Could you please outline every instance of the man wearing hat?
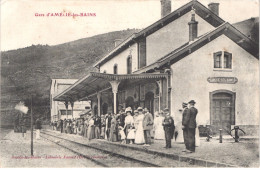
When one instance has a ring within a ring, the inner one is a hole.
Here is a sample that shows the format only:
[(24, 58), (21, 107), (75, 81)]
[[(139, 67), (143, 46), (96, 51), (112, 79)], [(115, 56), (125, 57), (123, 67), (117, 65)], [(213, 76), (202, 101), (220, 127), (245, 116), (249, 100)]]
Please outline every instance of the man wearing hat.
[(165, 116), (164, 120), (162, 124), (164, 128), (165, 134), (166, 143), (166, 147), (163, 148), (171, 148), (171, 139), (173, 138), (174, 130), (175, 130), (174, 121), (172, 117), (170, 116), (169, 109), (167, 108), (165, 108), (164, 111)]
[(109, 141), (110, 135), (111, 123), (112, 117), (111, 113), (108, 113), (108, 116), (106, 118), (106, 131), (105, 129), (106, 135), (106, 139), (108, 139)]
[[(121, 109), (117, 118), (117, 120), (119, 124), (119, 126), (124, 127), (125, 121), (125, 117), (126, 117), (125, 113), (125, 109), (123, 109), (125, 108)], [(131, 110), (130, 106), (128, 109), (127, 107), (128, 111), (130, 107)]]
[[(123, 107), (118, 114), (116, 118), (117, 122), (118, 122), (118, 126), (124, 127), (125, 125), (125, 117), (126, 117), (125, 113), (125, 109)], [(119, 130), (117, 135), (118, 137), (119, 142), (121, 139), (121, 135), (119, 134)], [(128, 108), (127, 108), (128, 110), (130, 109)]]
[(100, 138), (100, 134), (101, 122), (101, 117), (98, 116), (98, 114), (95, 114), (94, 119), (93, 117), (94, 121), (94, 126), (95, 138), (99, 139)]
[(187, 128), (188, 132), (188, 142), (187, 140), (188, 146), (188, 152), (186, 153), (190, 153), (195, 152), (195, 136), (196, 122), (196, 118), (198, 111), (194, 106), (196, 102), (193, 100), (192, 100), (187, 104), (189, 104), (189, 108), (186, 115), (185, 116), (183, 122), (184, 127)]
[(60, 132), (63, 133), (63, 121), (64, 120), (60, 119)]
[(188, 127), (185, 126), (184, 123), (188, 110), (188, 104), (184, 102), (182, 104), (183, 109), (182, 116), (182, 125), (183, 135), (185, 147), (186, 149), (182, 151), (185, 152), (189, 151), (188, 138)]
[(144, 134), (145, 142), (145, 146), (150, 146), (151, 144), (151, 136), (150, 132), (153, 128), (153, 117), (151, 113), (150, 114), (147, 108), (145, 108), (144, 111), (145, 115), (144, 113), (143, 126)]

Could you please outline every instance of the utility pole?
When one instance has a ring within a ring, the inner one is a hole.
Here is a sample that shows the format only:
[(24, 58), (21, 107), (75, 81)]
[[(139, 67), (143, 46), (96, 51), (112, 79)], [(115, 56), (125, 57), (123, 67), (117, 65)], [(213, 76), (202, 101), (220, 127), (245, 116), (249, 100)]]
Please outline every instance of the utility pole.
[(31, 96), (31, 156), (33, 156), (33, 118), (32, 105), (32, 94)]

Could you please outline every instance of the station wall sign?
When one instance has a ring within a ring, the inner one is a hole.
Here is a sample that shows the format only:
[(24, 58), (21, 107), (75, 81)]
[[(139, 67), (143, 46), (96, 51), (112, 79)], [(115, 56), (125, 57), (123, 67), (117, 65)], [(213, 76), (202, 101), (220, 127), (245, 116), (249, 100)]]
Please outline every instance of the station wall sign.
[(229, 84), (234, 84), (238, 82), (238, 79), (235, 77), (210, 77), (206, 80), (210, 83), (214, 83)]

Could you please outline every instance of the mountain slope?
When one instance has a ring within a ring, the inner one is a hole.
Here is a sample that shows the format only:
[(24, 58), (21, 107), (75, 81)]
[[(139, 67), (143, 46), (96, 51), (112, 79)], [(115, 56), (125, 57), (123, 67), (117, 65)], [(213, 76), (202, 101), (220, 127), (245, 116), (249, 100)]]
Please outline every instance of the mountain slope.
[(31, 95), (33, 95), (33, 110), (37, 117), (49, 115), (49, 98), (51, 79), (56, 78), (67, 78), (78, 79), (86, 75), (90, 71), (94, 71), (93, 64), (100, 59), (114, 47), (114, 39), (124, 39), (139, 30), (133, 29), (129, 29), (127, 30), (112, 32), (78, 40), (54, 46), (42, 45), (34, 45), (24, 48), (2, 52), (1, 56), (1, 124), (10, 124), (12, 119), (10, 117), (14, 107), (19, 101), (24, 101), (26, 106), (30, 106)]

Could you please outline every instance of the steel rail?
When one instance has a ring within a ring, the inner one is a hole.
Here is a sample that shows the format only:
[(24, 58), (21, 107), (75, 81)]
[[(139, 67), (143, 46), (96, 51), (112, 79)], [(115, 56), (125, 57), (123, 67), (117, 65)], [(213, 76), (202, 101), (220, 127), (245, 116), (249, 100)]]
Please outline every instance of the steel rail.
[(56, 144), (57, 145), (66, 149), (76, 154), (77, 155), (78, 155), (87, 159), (97, 164), (98, 165), (105, 167), (110, 167), (100, 161), (98, 161), (95, 159), (89, 157), (73, 150), (67, 147), (56, 142), (45, 137), (41, 135), (41, 137), (42, 137), (47, 140), (51, 142)]
[[(66, 139), (61, 137), (55, 136), (51, 134), (49, 134), (45, 132), (41, 132), (41, 133), (57, 138), (68, 141), (75, 144), (86, 147), (93, 149), (98, 150), (107, 154), (110, 154), (117, 157), (122, 158), (127, 160), (136, 162), (141, 164), (146, 165), (150, 167), (162, 167), (159, 165), (155, 164), (141, 160), (140, 160), (130, 157), (120, 154), (113, 152), (103, 149), (92, 146), (85, 144), (80, 143)], [(148, 152), (147, 154), (149, 154)]]

